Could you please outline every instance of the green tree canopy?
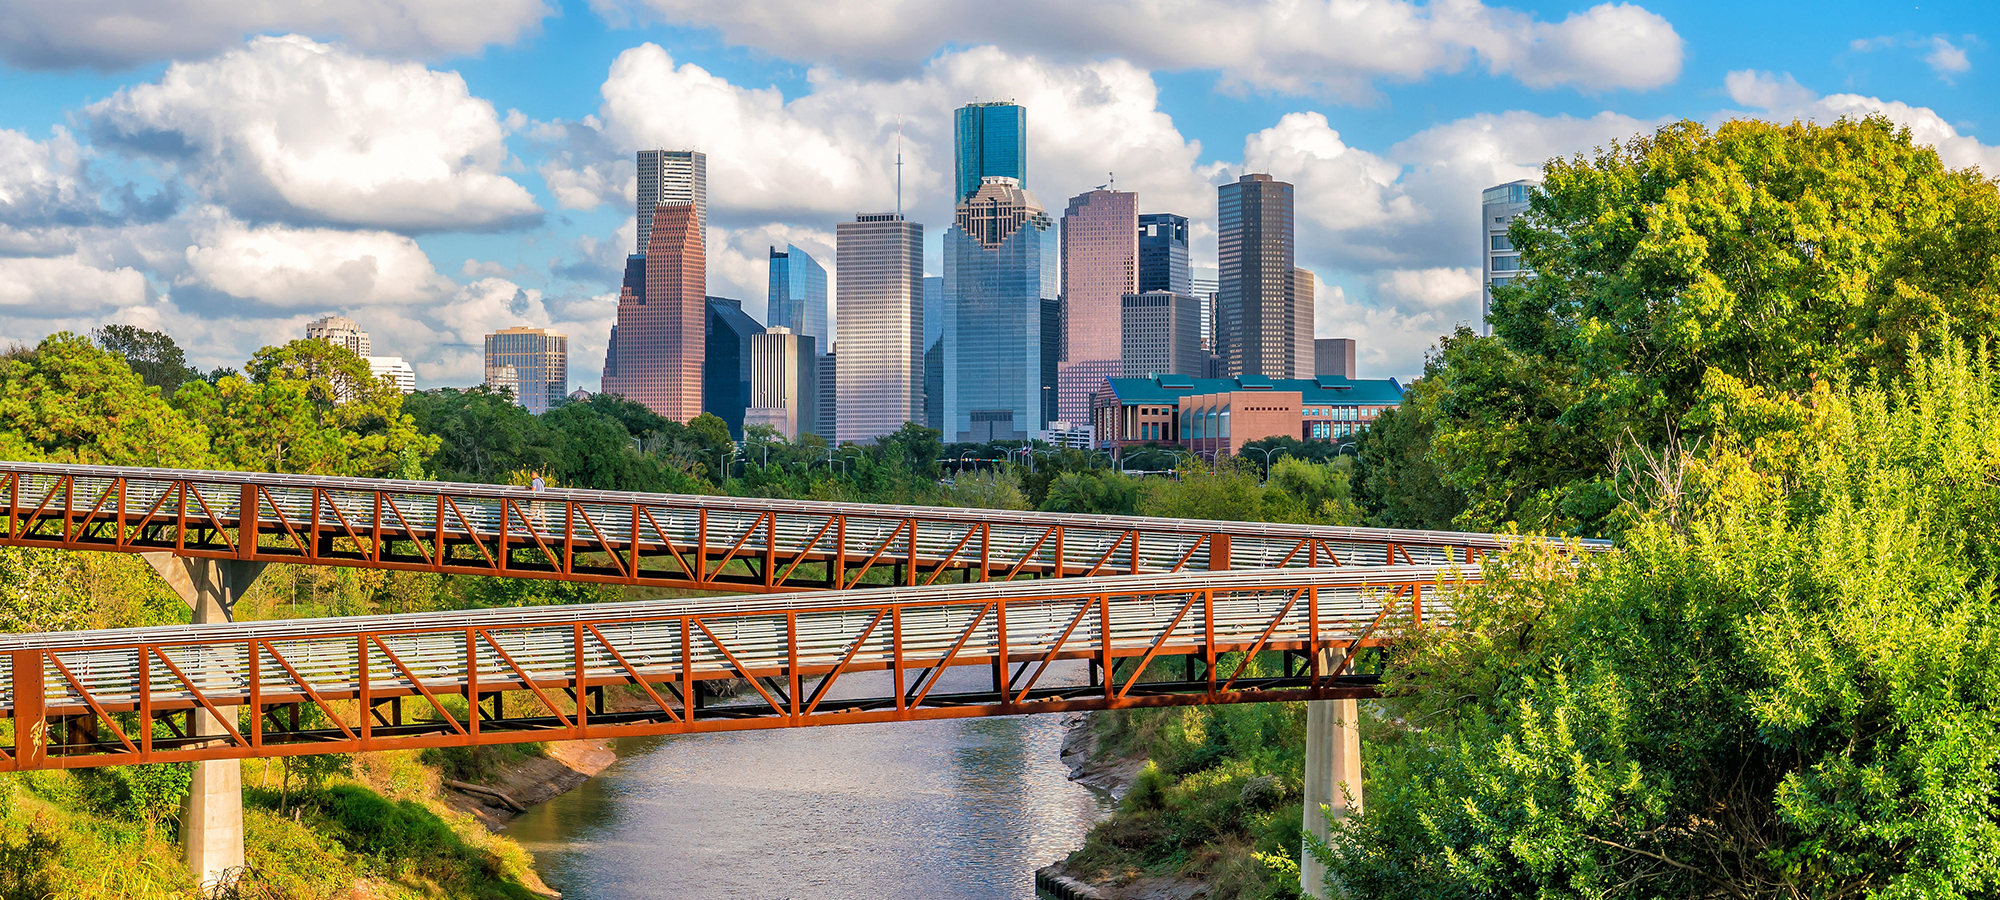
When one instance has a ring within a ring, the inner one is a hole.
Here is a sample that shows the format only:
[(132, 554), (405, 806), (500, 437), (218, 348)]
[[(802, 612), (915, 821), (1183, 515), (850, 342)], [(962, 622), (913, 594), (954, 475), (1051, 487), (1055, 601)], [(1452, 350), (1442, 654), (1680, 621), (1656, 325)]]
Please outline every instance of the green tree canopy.
[(317, 340), (296, 340), (284, 345), (260, 349), (245, 366), (249, 377), (225, 376), (213, 384), (203, 381), (187, 383), (175, 396), (173, 403), (208, 430), (214, 454), (227, 465), (247, 470), (365, 476), (414, 477), (421, 473), (420, 463), (440, 446), (439, 438), (419, 432), (413, 419), (402, 411), (403, 395), (388, 379), (373, 377), (365, 360), (348, 349)]
[[(1899, 376), (1920, 335), (1973, 346), (2000, 326), (2000, 191), (1976, 170), (1954, 171), (1885, 118), (1820, 124), (1733, 121), (1713, 130), (1685, 121), (1588, 156), (1550, 161), (1528, 212), (1511, 224), (1509, 235), (1533, 275), (1494, 289), (1491, 339), (1464, 331), (1443, 342), (1412, 397), (1363, 458), (1363, 492), (1380, 518), (1413, 524), (1594, 534), (1616, 527), (1613, 453), (1704, 439), (1710, 426), (1697, 404), (1711, 373), (1725, 374), (1753, 387), (1800, 390), (1821, 381), (1839, 385)], [(1418, 488), (1414, 496), (1388, 490), (1391, 482)], [(1450, 523), (1436, 520), (1463, 502)]]
[(209, 463), (201, 431), (169, 405), (116, 354), (102, 350), (77, 335), (65, 332), (50, 335), (31, 350), (14, 352), (0, 362), (0, 449), (12, 455), (94, 464), (200, 467)]
[(1654, 501), (1625, 534), (1624, 549), (1580, 565), (1526, 552), (1488, 569), (1488, 585), (1454, 601), (1454, 626), (1407, 636), (1391, 664), (1389, 716), (1403, 734), (1373, 748), (1366, 813), (1336, 835), (1328, 861), (1349, 895), (1384, 898), (1991, 897), (2000, 888), (2000, 456), (2000, 370), (1949, 343), (1936, 357), (1906, 357), (1907, 383), (1788, 394), (1713, 372), (1701, 394), (1714, 436), (1700, 451), (1653, 460), (1646, 469)]
[(171, 396), (182, 383), (203, 377), (199, 371), (187, 365), (184, 352), (169, 335), (128, 325), (111, 324), (92, 329), (91, 338), (105, 350), (123, 357), (131, 368), (148, 385), (159, 389), (164, 396)]

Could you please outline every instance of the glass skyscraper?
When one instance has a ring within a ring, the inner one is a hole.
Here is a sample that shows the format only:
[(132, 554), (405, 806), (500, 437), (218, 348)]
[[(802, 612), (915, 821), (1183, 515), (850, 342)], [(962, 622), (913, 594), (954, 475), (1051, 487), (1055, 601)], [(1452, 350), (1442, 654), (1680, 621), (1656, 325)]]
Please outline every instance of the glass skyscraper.
[(516, 402), (531, 412), (539, 415), (562, 403), (568, 392), (567, 339), (565, 335), (541, 328), (512, 327), (484, 336), (484, 380), (489, 385), (513, 387)]
[(922, 226), (893, 213), (858, 215), (855, 222), (837, 224), (837, 382), (835, 392), (837, 441), (871, 442), (900, 428), (904, 423), (923, 420), (923, 351)]
[(1167, 213), (1143, 214), (1138, 217), (1138, 292), (1167, 291), (1178, 294), (1194, 294), (1189, 259), (1189, 221), (1188, 217)]
[(745, 409), (751, 405), (752, 358), (751, 343), (753, 337), (764, 332), (764, 327), (742, 310), (740, 300), (710, 296), (705, 298), (706, 310), (703, 374), (703, 410), (720, 418), (728, 425), (733, 438), (741, 440)]
[(1012, 178), (1022, 188), (1026, 188), (1026, 137), (1025, 108), (1010, 102), (970, 103), (956, 111), (956, 133), (955, 202), (962, 202), (979, 192), (984, 177), (995, 176)]
[(828, 338), (827, 317), (827, 278), (823, 267), (803, 250), (789, 244), (785, 252), (770, 248), (769, 288), (766, 317), (770, 326), (787, 328), (792, 334), (812, 337), (818, 347), (826, 347)]
[(1059, 255), (1056, 224), (1033, 195), (1011, 177), (987, 176), (973, 197), (958, 203), (954, 224), (942, 241), (946, 303), (950, 319), (945, 332), (944, 438), (949, 441), (1025, 440), (1047, 427), (1054, 400), (1053, 348), (1045, 345), (1054, 339)]
[(940, 276), (924, 276), (923, 281), (924, 311), (924, 346), (925, 426), (943, 432), (944, 379), (943, 334), (948, 317), (945, 304), (944, 279)]

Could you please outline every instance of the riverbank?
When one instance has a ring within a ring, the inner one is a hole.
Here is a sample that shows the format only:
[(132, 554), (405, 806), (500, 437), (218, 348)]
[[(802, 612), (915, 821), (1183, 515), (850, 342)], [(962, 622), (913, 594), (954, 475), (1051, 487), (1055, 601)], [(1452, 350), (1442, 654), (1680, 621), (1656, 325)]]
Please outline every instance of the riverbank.
[[(1083, 852), (1081, 847), (1069, 857), (1036, 871), (1037, 891), (1060, 900), (1193, 900), (1209, 896), (1209, 887), (1205, 881), (1172, 875), (1161, 875), (1127, 871), (1109, 873), (1070, 863)], [(1070, 770), (1069, 779), (1122, 801), (1146, 767), (1149, 756), (1130, 747), (1116, 748), (1107, 745), (1099, 720), (1105, 713), (1087, 713), (1067, 719), (1059, 757)]]
[(1098, 900), (1289, 900), (1298, 896), (1296, 860), (1301, 840), (1303, 704), (1244, 704), (1208, 707), (1124, 710), (1092, 714), (1075, 721), (1065, 739), (1065, 761), (1079, 780), (1111, 790), (1121, 799), (1114, 811), (1096, 823), (1066, 859), (1043, 870), (1044, 880), (1067, 879), (1043, 895)]

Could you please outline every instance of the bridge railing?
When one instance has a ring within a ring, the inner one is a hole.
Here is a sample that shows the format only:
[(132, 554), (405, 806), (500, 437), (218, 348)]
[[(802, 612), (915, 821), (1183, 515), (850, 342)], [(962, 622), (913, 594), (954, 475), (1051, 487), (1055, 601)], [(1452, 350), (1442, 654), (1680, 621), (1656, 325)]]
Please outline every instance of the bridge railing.
[(1503, 535), (631, 493), (244, 473), (160, 470), (0, 462), (0, 544), (125, 552), (165, 551), (187, 556), (753, 592), (842, 589), (886, 583), (904, 586), (1250, 568), (1470, 564), (1526, 539)]
[[(1331, 677), (1320, 650), (1346, 660), (1408, 627), (1448, 618), (1451, 592), (1480, 577), (1478, 567), (1398, 566), (1211, 572), (724, 598), (0, 636), (0, 709), (12, 738), (0, 747), (0, 770), (12, 770), (1044, 712), (1154, 705), (1353, 697), (1371, 690), (1368, 677)], [(979, 672), (974, 688), (946, 672)]]

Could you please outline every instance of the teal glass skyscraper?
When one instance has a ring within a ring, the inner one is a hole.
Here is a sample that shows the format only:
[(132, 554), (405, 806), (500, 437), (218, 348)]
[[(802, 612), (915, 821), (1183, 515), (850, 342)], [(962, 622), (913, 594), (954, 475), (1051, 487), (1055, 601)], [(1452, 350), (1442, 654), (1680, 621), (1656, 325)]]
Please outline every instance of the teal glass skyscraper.
[(1011, 102), (971, 103), (956, 110), (956, 141), (955, 202), (967, 200), (979, 191), (983, 177), (1011, 177), (1019, 187), (1027, 188), (1026, 167), (1026, 137), (1025, 108)]
[(826, 348), (829, 336), (827, 322), (828, 308), (826, 272), (808, 253), (789, 243), (785, 252), (771, 246), (769, 257), (769, 282), (766, 318), (769, 325), (787, 328), (794, 334), (813, 337), (818, 348)]

